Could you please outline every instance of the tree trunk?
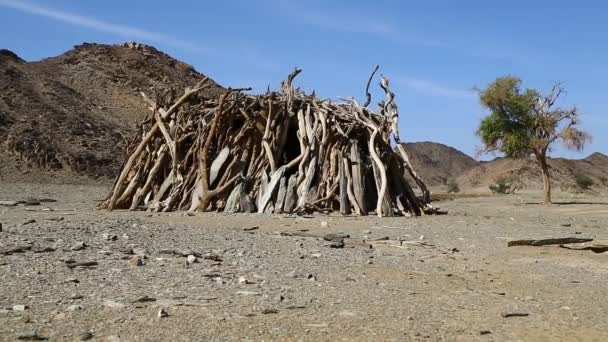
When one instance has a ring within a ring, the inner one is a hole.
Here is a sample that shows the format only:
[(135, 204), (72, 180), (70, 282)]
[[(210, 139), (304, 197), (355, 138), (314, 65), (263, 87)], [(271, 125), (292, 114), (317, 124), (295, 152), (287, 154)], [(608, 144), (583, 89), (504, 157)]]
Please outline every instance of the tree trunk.
[(550, 179), (549, 168), (546, 157), (546, 154), (540, 153), (536, 155), (541, 170), (543, 182), (544, 198), (544, 205), (552, 205), (551, 194), (551, 184)]

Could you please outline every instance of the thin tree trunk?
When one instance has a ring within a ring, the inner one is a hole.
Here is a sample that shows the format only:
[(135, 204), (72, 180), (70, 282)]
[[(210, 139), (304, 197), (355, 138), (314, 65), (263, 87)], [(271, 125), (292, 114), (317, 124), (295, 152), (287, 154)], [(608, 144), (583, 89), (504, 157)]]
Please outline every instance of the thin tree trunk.
[(537, 154), (537, 159), (541, 169), (542, 177), (543, 181), (544, 199), (544, 205), (552, 205), (551, 194), (551, 184), (550, 180), (549, 167), (547, 162), (546, 155), (541, 153), (542, 154)]

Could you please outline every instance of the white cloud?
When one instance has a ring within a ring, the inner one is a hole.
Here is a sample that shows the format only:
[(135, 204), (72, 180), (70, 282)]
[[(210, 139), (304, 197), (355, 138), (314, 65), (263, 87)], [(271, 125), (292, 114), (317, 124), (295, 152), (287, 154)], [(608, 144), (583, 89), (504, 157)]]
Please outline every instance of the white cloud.
[(136, 39), (159, 43), (194, 52), (206, 54), (210, 54), (215, 53), (214, 49), (202, 46), (198, 44), (161, 33), (130, 26), (116, 24), (94, 18), (45, 7), (35, 4), (29, 2), (13, 0), (0, 0), (0, 6), (7, 7), (22, 12), (47, 18), (73, 25), (86, 28), (119, 36), (129, 39)]
[(433, 96), (454, 98), (467, 99), (473, 99), (477, 96), (474, 90), (461, 89), (449, 87), (432, 81), (414, 78), (405, 76), (406, 77), (396, 77), (393, 79), (394, 83), (411, 89), (421, 94)]

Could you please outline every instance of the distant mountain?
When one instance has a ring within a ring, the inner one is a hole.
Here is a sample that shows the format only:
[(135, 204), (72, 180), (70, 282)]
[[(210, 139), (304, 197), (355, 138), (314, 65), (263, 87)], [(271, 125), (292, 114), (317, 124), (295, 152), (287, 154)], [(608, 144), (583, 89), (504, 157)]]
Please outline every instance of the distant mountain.
[[(540, 170), (535, 160), (531, 158), (527, 159), (518, 159), (500, 158), (490, 161), (481, 163), (476, 167), (462, 174), (457, 180), (461, 188), (487, 190), (489, 185), (494, 183), (499, 177), (508, 176), (513, 176), (519, 180), (525, 189), (542, 189), (542, 182)], [(576, 187), (575, 176), (580, 175), (587, 175), (594, 181), (596, 189), (604, 189), (608, 187), (608, 156), (597, 152), (583, 159), (577, 159), (554, 158), (548, 160), (553, 188), (568, 191)]]
[[(147, 114), (148, 110), (141, 98), (140, 91), (153, 95), (154, 90), (173, 88), (178, 90), (195, 84), (204, 77), (191, 66), (174, 59), (152, 47), (133, 43), (117, 45), (89, 44), (85, 43), (59, 56), (28, 63), (9, 50), (0, 50), (0, 152), (17, 155), (33, 167), (54, 170), (62, 169), (93, 176), (110, 176), (117, 172), (124, 157), (124, 149), (127, 137), (135, 131), (135, 124)], [(207, 91), (211, 93), (222, 90), (216, 83)]]
[(432, 142), (417, 142), (406, 144), (405, 148), (416, 171), (423, 179), (428, 186), (436, 186), (443, 185), (449, 178), (455, 178), (472, 169), (478, 166), (479, 162), (466, 154), (452, 147), (443, 144)]

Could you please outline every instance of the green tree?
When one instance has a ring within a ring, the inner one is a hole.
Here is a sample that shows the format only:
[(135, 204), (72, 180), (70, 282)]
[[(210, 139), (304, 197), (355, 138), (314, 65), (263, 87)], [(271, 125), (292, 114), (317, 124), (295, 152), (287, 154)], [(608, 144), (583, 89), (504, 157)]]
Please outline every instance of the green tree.
[(543, 95), (537, 90), (528, 88), (522, 91), (520, 78), (509, 76), (498, 78), (485, 89), (480, 90), (480, 101), (483, 106), (490, 111), (489, 115), (483, 118), (476, 133), (481, 139), (484, 145), (483, 152), (503, 152), (505, 156), (514, 158), (534, 156), (541, 170), (544, 190), (544, 204), (551, 205), (551, 187), (549, 169), (547, 157), (553, 143), (560, 141), (569, 149), (580, 151), (591, 137), (577, 127), (579, 114), (577, 108), (563, 109), (556, 106), (556, 102), (565, 92), (564, 88), (559, 84), (554, 85), (548, 94)]

